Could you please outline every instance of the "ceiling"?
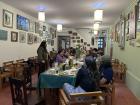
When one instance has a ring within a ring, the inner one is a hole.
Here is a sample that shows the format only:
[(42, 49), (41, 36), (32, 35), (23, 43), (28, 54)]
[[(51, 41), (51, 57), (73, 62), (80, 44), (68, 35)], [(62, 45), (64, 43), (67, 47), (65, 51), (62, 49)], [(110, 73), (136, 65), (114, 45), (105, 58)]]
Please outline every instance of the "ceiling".
[(37, 18), (37, 12), (40, 10), (45, 10), (46, 14), (46, 20), (49, 24), (57, 26), (55, 25), (58, 23), (62, 24), (67, 28), (92, 28), (93, 24), (93, 18), (94, 10), (97, 9), (103, 9), (104, 11), (103, 21), (101, 27), (101, 28), (105, 28), (113, 24), (115, 21), (119, 16), (122, 10), (127, 7), (130, 0), (0, 0), (5, 3), (6, 3), (31, 15), (32, 16)]

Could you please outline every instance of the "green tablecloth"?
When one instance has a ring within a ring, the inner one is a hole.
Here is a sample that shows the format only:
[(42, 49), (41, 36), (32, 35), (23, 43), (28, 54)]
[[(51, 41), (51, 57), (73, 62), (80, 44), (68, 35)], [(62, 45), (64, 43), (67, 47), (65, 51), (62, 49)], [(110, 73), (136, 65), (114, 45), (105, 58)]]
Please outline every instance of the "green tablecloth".
[(45, 72), (43, 73), (41, 73), (39, 78), (40, 84), (40, 88), (62, 88), (64, 84), (64, 83), (68, 83), (72, 85), (76, 85), (75, 84), (76, 77), (74, 76), (64, 76), (54, 75), (48, 74)]

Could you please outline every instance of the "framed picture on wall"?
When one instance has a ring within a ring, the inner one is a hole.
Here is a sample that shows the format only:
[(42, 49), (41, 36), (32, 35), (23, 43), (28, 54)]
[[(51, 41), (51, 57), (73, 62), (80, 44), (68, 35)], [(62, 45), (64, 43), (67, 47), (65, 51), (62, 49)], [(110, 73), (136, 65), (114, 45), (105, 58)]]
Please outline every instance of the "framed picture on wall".
[(35, 32), (35, 22), (34, 21), (30, 21), (30, 32)]
[(5, 42), (8, 38), (8, 31), (4, 30), (1, 30), (0, 28), (0, 40), (5, 40)]
[(81, 39), (81, 43), (83, 43), (83, 39)]
[(40, 26), (39, 22), (35, 22), (35, 33), (39, 33), (38, 34), (40, 33), (39, 28), (40, 30)]
[(3, 25), (4, 27), (13, 28), (13, 13), (7, 10), (3, 9)]
[(84, 42), (84, 45), (87, 45), (87, 42)]
[(11, 42), (17, 42), (18, 40), (18, 32), (11, 31)]
[(72, 34), (72, 31), (68, 31), (68, 34)]
[(30, 31), (29, 30), (30, 25), (29, 27), (30, 24), (29, 19), (26, 18), (22, 16), (18, 15), (17, 16), (17, 29), (26, 31)]
[(76, 40), (73, 40), (73, 43), (76, 43)]
[(80, 37), (76, 37), (76, 39), (80, 39)]
[(54, 40), (51, 40), (51, 46), (54, 46)]
[(77, 43), (80, 43), (80, 40), (77, 40)]
[(71, 37), (71, 39), (75, 39), (75, 37)]
[(129, 39), (132, 40), (130, 39), (135, 39), (136, 37), (136, 7), (137, 9), (136, 5), (135, 8), (130, 12), (129, 17)]
[(27, 43), (29, 44), (33, 44), (34, 38), (33, 34), (32, 33), (28, 33), (27, 36)]
[(77, 33), (75, 32), (74, 31), (73, 36), (77, 36)]
[(37, 41), (37, 37), (38, 36), (34, 35), (34, 43), (35, 43), (39, 42)]
[(22, 43), (26, 43), (26, 32), (24, 32), (20, 31), (19, 34), (19, 42)]

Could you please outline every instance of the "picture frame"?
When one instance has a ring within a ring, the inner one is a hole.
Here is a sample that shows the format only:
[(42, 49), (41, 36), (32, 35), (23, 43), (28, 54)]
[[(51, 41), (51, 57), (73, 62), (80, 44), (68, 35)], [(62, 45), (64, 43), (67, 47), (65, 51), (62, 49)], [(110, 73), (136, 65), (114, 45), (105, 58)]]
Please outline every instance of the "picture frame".
[(32, 33), (28, 33), (27, 36), (27, 43), (29, 44), (33, 44), (34, 39), (34, 35)]
[(43, 26), (43, 31), (46, 31), (46, 26)]
[(76, 43), (76, 40), (73, 40), (73, 43)]
[(51, 46), (54, 46), (54, 40), (51, 40)]
[(25, 17), (17, 14), (17, 28), (18, 30), (29, 31), (30, 27), (30, 23), (29, 19), (28, 19)]
[(73, 36), (77, 36), (77, 33), (75, 32), (74, 31)]
[(0, 40), (6, 41), (8, 38), (8, 31), (5, 30), (1, 30), (0, 28)]
[(3, 26), (9, 28), (13, 28), (13, 13), (7, 10), (3, 9)]
[(20, 31), (19, 34), (19, 42), (22, 43), (26, 43), (26, 32)]
[(83, 39), (81, 39), (81, 43), (83, 43)]
[(51, 43), (52, 39), (47, 39), (47, 44), (50, 45), (51, 45)]
[(39, 31), (40, 27), (40, 23), (39, 22), (35, 22), (35, 33), (39, 34), (40, 33), (40, 29)]
[(71, 39), (75, 39), (75, 37), (71, 37)]
[(87, 42), (84, 42), (84, 45), (87, 45)]
[(68, 34), (72, 34), (72, 31), (68, 31)]
[(34, 35), (34, 43), (37, 43), (38, 41), (37, 37), (38, 36)]
[(136, 39), (136, 14), (137, 6), (135, 6), (131, 12), (129, 14), (129, 40)]
[(78, 37), (77, 35), (76, 39), (80, 39), (79, 35)]
[(11, 32), (11, 42), (17, 42), (18, 40), (18, 32), (12, 31)]
[(30, 32), (35, 32), (35, 22), (34, 21), (30, 21), (30, 23), (29, 28)]
[(77, 40), (77, 43), (80, 43), (80, 40)]

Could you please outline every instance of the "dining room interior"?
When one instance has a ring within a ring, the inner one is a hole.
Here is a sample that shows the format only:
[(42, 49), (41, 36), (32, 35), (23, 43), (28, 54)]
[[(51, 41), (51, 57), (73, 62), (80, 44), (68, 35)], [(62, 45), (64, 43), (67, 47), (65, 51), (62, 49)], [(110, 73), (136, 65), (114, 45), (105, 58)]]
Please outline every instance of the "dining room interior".
[(140, 0), (0, 0), (0, 105), (140, 105), (140, 77), (139, 64), (140, 58), (139, 54), (140, 50)]

